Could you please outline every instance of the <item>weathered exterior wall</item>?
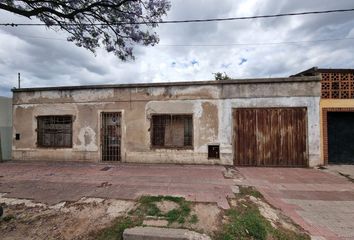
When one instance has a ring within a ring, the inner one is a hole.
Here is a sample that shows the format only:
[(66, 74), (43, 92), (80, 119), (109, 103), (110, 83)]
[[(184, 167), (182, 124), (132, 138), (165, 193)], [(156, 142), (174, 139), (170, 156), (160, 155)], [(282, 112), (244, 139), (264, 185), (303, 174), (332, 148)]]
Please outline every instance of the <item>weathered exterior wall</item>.
[[(307, 107), (307, 138), (308, 146), (307, 146), (309, 157), (309, 166), (314, 166), (318, 165), (322, 163), (320, 153), (320, 134), (319, 105), (320, 97), (282, 97), (280, 98), (268, 98), (246, 99), (235, 99), (229, 100), (230, 104), (232, 108), (253, 107), (266, 107), (264, 108), (273, 107)], [(225, 126), (230, 126), (232, 123), (225, 123)], [(226, 106), (225, 111), (231, 108), (227, 107)], [(233, 137), (230, 134), (228, 137), (229, 138)]]
[(1, 141), (2, 159), (5, 160), (9, 160), (11, 159), (11, 155), (12, 129), (12, 98), (0, 97), (0, 135)]
[[(72, 89), (68, 88), (56, 89), (43, 89), (35, 91), (14, 91), (14, 133), (21, 133), (21, 140), (13, 140), (13, 159), (53, 160), (69, 160), (100, 161), (100, 112), (115, 111), (122, 113), (122, 162), (162, 163), (215, 164), (232, 165), (233, 161), (232, 146), (232, 109), (239, 107), (280, 107), (299, 106), (308, 108), (308, 134), (310, 166), (320, 164), (319, 129), (319, 103), (320, 87), (318, 79), (311, 78), (292, 79), (291, 83), (286, 79), (274, 81), (268, 79), (255, 82), (250, 80), (249, 83), (233, 81), (226, 81), (201, 84), (153, 85), (99, 88), (95, 89)], [(193, 149), (152, 149), (150, 141), (150, 124), (152, 114), (193, 114)], [(66, 115), (74, 115), (73, 130), (73, 148), (65, 149), (44, 149), (36, 146), (36, 116), (43, 115)], [(207, 154), (208, 144), (220, 144), (220, 159), (208, 159)]]

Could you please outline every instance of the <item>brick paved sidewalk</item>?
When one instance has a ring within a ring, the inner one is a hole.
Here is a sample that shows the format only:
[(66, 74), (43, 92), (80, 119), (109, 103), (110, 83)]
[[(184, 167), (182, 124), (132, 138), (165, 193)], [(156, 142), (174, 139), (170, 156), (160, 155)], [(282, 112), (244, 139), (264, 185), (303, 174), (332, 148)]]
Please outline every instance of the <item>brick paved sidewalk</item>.
[(216, 202), (221, 208), (228, 208), (229, 206), (226, 198), (232, 195), (231, 186), (233, 184), (232, 180), (225, 179), (222, 172), (225, 168), (221, 166), (177, 165), (119, 164), (110, 165), (106, 164), (98, 164), (67, 162), (7, 162), (0, 164), (0, 192), (6, 192), (8, 197), (32, 199), (35, 201), (50, 204), (54, 204), (64, 201), (76, 201), (83, 197), (94, 197), (124, 199), (132, 200), (137, 198), (142, 195), (176, 195), (186, 197), (187, 200), (202, 202)]
[(241, 183), (243, 184), (255, 186), (266, 198), (272, 205), (281, 209), (285, 214), (293, 219), (296, 223), (300, 225), (312, 235), (319, 237), (316, 239), (354, 239), (354, 184), (345, 178), (315, 169), (283, 168), (237, 168), (245, 178)]

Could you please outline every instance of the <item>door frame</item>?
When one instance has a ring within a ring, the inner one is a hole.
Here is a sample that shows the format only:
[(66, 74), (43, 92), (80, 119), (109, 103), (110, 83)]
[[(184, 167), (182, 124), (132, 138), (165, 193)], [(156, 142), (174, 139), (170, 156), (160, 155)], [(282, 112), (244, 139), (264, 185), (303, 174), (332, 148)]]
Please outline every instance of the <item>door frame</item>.
[(354, 108), (353, 107), (345, 108), (337, 108), (339, 107), (334, 108), (330, 108), (326, 107), (327, 108), (322, 108), (322, 128), (323, 142), (322, 140), (323, 148), (323, 155), (324, 165), (328, 165), (329, 163), (329, 155), (328, 136), (328, 112), (354, 112)]
[[(122, 109), (102, 109), (97, 111), (97, 120), (98, 118), (97, 125), (98, 130), (97, 133), (98, 137), (97, 138), (99, 147), (98, 150), (98, 162), (102, 162), (104, 163), (106, 162), (111, 164), (112, 163), (117, 162), (117, 163), (121, 162), (125, 162), (126, 160), (125, 143), (125, 133), (126, 131), (124, 121), (124, 110)], [(101, 139), (102, 135), (101, 131), (102, 127), (101, 116), (102, 113), (120, 113), (121, 117), (121, 142), (120, 149), (121, 157), (120, 155), (121, 161), (102, 161), (102, 152), (103, 148)]]

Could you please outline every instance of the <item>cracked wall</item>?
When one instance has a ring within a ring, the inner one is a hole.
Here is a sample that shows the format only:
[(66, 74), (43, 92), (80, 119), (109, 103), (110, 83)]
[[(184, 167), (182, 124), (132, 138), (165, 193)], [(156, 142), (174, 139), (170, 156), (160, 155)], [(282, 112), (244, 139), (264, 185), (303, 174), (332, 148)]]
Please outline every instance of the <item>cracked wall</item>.
[[(310, 165), (315, 165), (319, 163), (319, 103), (320, 86), (318, 80), (277, 83), (272, 82), (252, 83), (232, 83), (197, 85), (155, 87), (151, 86), (96, 89), (71, 89), (60, 90), (22, 91), (14, 92), (13, 121), (13, 135), (19, 133), (21, 137), (19, 141), (13, 138), (13, 147), (12, 156), (14, 160), (69, 160), (98, 162), (101, 158), (101, 129), (100, 116), (101, 112), (121, 112), (122, 120), (121, 137), (121, 157), (123, 162), (213, 164), (231, 165), (233, 161), (232, 124), (232, 109), (239, 107), (269, 107), (292, 106), (304, 106), (308, 108), (308, 136)], [(150, 140), (151, 114), (193, 114), (193, 149), (160, 149), (152, 148)], [(37, 126), (36, 117), (42, 115), (74, 115), (73, 128), (73, 148), (51, 149), (38, 147), (36, 143), (37, 136), (36, 131)], [(209, 144), (215, 144), (220, 145), (220, 159), (208, 159), (207, 150)]]

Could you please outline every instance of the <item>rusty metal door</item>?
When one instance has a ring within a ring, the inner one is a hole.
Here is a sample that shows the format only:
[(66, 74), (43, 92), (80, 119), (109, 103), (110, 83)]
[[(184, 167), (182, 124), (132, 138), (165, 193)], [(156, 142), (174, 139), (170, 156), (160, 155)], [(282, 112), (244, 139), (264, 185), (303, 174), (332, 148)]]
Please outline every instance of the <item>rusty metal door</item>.
[(307, 108), (241, 108), (234, 110), (233, 114), (234, 124), (234, 164), (241, 166), (280, 166), (303, 167), (308, 165), (307, 156), (307, 119)]
[(118, 112), (101, 112), (101, 149), (102, 161), (121, 161), (121, 114)]
[(327, 112), (328, 146), (328, 162), (331, 164), (354, 164), (354, 128), (352, 127), (354, 122), (354, 112)]

